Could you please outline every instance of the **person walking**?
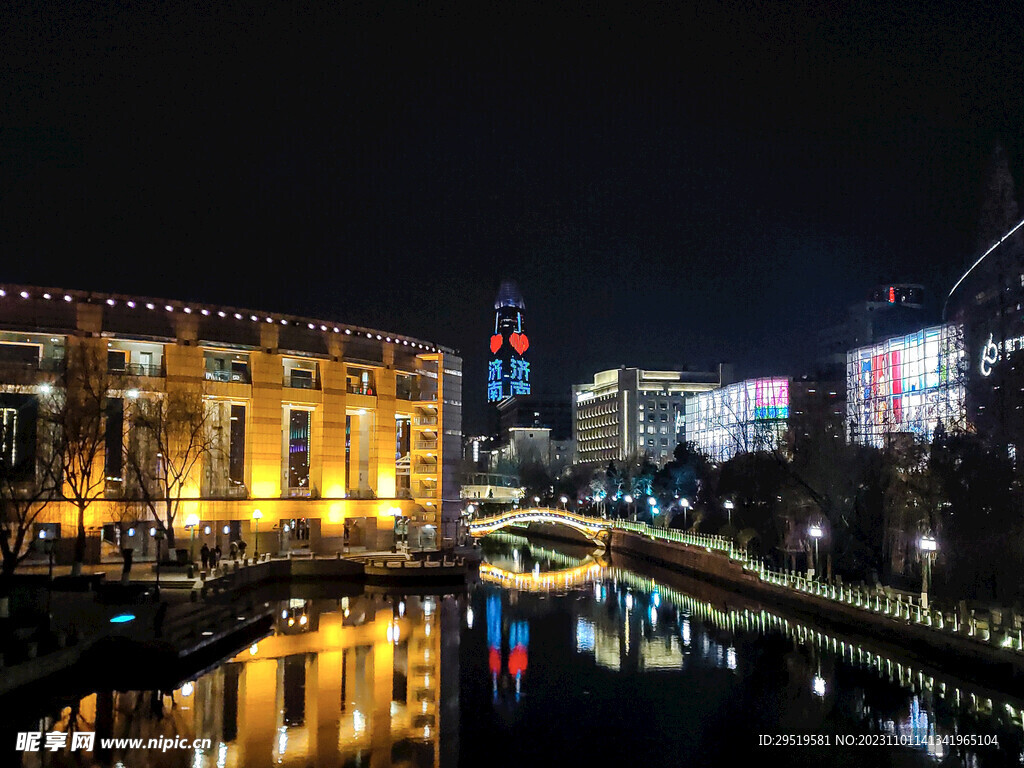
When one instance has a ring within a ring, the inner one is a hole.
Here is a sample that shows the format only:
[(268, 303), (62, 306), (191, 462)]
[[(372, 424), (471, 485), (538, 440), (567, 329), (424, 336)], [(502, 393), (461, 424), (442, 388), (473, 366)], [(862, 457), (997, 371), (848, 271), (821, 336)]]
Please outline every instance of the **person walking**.
[(209, 567), (210, 563), (210, 559), (211, 551), (206, 542), (204, 542), (201, 548), (200, 553), (201, 560), (202, 564), (202, 568), (205, 570)]
[(222, 558), (222, 549), (218, 543), (212, 553), (212, 564), (214, 568), (218, 567), (220, 562)]
[(229, 547), (229, 555), (232, 560), (237, 560), (239, 551), (237, 541), (231, 540)]

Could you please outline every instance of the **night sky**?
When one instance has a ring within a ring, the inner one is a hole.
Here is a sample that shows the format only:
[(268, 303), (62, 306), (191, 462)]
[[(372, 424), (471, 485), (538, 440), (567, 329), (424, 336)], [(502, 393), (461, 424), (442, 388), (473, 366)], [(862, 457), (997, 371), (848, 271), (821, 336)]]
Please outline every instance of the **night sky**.
[(43, 12), (37, 2), (6, 4), (0, 15), (0, 255), (0, 281), (155, 295), (321, 316), (411, 334), (457, 348), (465, 357), (467, 432), (483, 426), (487, 347), (498, 281), (517, 279), (525, 297), (536, 390), (562, 391), (605, 367), (736, 364), (740, 375), (800, 373), (813, 362), (815, 327), (878, 281), (914, 280), (943, 296), (973, 254), (983, 170), (996, 138), (1005, 142), (1019, 189), (1024, 188), (1024, 24), (1020, 4), (868, 11), (859, 3), (731, 3), (678, 12), (564, 14), (520, 4), (478, 14), (432, 13), (397, 5), (345, 3), (302, 14), (243, 3), (72, 3)]

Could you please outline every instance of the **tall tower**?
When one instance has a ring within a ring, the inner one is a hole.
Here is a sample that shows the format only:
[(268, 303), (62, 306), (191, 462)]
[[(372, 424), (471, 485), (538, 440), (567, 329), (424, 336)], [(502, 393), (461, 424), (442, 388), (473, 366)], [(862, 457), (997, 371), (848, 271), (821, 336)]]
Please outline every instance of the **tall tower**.
[(531, 391), (530, 374), (530, 365), (525, 356), (529, 346), (523, 319), (524, 302), (516, 284), (511, 281), (502, 281), (495, 303), (495, 319), (493, 332), (490, 339), (490, 352), (487, 391), (487, 401), (493, 403), (514, 395), (529, 395)]

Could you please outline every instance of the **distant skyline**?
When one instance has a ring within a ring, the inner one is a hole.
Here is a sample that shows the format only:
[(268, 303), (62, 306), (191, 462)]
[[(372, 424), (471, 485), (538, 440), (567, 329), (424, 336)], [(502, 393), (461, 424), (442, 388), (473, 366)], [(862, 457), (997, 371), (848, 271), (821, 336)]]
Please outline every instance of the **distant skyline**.
[(1024, 182), (1024, 15), (1017, 3), (864, 8), (860, 3), (789, 3), (749, 9), (727, 2), (672, 13), (662, 10), (613, 17), (526, 6), (451, 17), (404, 7), (375, 9), (372, 15), (329, 6), (298, 16), (289, 8), (243, 12), (231, 7), (27, 5), (0, 9), (6, 35), (0, 130), (0, 280), (224, 303), (329, 318), (410, 334), (461, 350), (467, 433), (485, 427), (488, 338), (498, 284), (515, 279), (526, 301), (534, 391), (561, 392), (605, 368), (735, 365), (738, 376), (797, 373), (814, 360), (816, 329), (878, 282), (922, 282), (938, 304), (976, 252), (977, 225), (986, 165), (996, 139), (1004, 142), (1019, 191)]

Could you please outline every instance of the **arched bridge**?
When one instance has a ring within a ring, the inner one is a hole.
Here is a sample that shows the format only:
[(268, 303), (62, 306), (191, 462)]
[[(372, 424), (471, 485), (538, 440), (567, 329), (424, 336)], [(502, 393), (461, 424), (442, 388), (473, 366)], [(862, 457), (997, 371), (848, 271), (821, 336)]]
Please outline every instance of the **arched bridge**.
[(516, 510), (488, 517), (478, 518), (470, 523), (468, 529), (470, 534), (475, 537), (481, 537), (502, 529), (508, 526), (531, 522), (561, 524), (581, 532), (589, 539), (602, 545), (608, 545), (612, 524), (600, 519), (579, 515), (563, 510), (544, 508), (532, 508)]

